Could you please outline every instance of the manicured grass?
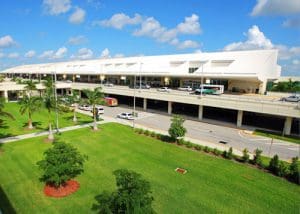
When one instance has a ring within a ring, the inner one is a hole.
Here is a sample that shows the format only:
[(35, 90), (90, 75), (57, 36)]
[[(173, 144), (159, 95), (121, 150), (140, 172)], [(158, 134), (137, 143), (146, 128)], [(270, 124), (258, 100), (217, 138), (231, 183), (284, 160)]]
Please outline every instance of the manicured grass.
[[(46, 109), (42, 108), (32, 116), (33, 120), (34, 129), (30, 130), (27, 129), (28, 123), (28, 114), (21, 115), (19, 111), (20, 105), (16, 103), (6, 103), (4, 110), (11, 113), (14, 116), (15, 120), (9, 118), (1, 117), (3, 121), (2, 125), (0, 125), (0, 138), (24, 134), (28, 133), (37, 132), (41, 131), (48, 130), (48, 113)], [(72, 121), (73, 117), (73, 113), (71, 112), (66, 113), (62, 111), (59, 115), (59, 128), (63, 127), (86, 123), (88, 122), (92, 122), (92, 118), (86, 115), (81, 114), (77, 113), (78, 119), (77, 124)], [(55, 114), (53, 111), (51, 117), (53, 120), (53, 129), (55, 126)]]
[[(44, 143), (42, 137), (7, 144), (2, 147), (4, 151), (0, 156), (0, 184), (12, 206), (18, 213), (91, 213), (92, 204), (96, 202), (94, 197), (105, 190), (110, 191), (115, 190), (115, 180), (112, 172), (117, 169), (124, 168), (130, 169), (142, 174), (151, 184), (154, 198), (154, 208), (157, 213), (283, 213), (298, 213), (300, 208), (300, 187), (287, 181), (249, 166), (180, 147), (173, 144), (169, 144), (134, 133), (130, 127), (112, 123), (99, 126), (102, 130), (95, 132), (90, 129), (83, 129), (62, 133), (58, 140), (73, 144), (83, 154), (89, 155), (85, 167), (85, 172), (77, 178), (81, 186), (79, 191), (68, 197), (59, 199), (49, 198), (43, 195), (43, 184), (39, 180), (41, 173), (35, 163), (43, 158), (43, 152), (52, 145)], [(188, 172), (184, 175), (174, 172), (177, 167), (187, 169)]]
[(267, 137), (281, 140), (286, 141), (293, 143), (300, 144), (300, 139), (299, 137), (289, 136), (283, 136), (278, 133), (274, 132), (267, 131), (261, 130), (256, 130), (255, 129), (254, 134)]

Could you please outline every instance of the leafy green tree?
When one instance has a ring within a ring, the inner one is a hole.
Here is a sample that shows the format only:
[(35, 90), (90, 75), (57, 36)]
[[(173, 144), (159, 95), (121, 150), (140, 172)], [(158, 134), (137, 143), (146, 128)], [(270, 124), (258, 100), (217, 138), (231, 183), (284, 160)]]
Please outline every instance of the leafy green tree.
[(40, 179), (44, 182), (51, 185), (58, 187), (65, 184), (66, 182), (82, 173), (84, 171), (83, 166), (85, 161), (87, 157), (80, 154), (78, 150), (71, 145), (63, 142), (54, 142), (52, 148), (50, 148), (44, 152), (45, 159), (36, 163), (42, 171), (43, 169), (43, 174)]
[(28, 115), (28, 128), (31, 129), (33, 128), (32, 121), (32, 115), (39, 110), (42, 104), (41, 99), (40, 97), (32, 96), (25, 95), (19, 102), (20, 106), (20, 110), (19, 110), (22, 115), (26, 113), (27, 111)]
[(103, 99), (104, 95), (102, 91), (101, 87), (97, 87), (99, 88), (95, 88), (93, 91), (88, 89), (83, 90), (83, 91), (87, 97), (87, 104), (91, 105), (93, 109), (93, 117), (94, 121), (93, 126), (93, 130), (97, 130), (97, 117), (95, 108), (97, 104), (103, 104)]
[(268, 169), (272, 172), (277, 175), (279, 170), (278, 171), (279, 167), (279, 158), (277, 154), (273, 156), (273, 159), (272, 157), (269, 163)]
[(183, 124), (185, 120), (181, 116), (177, 115), (173, 115), (172, 119), (171, 120), (171, 124), (169, 129), (168, 132), (170, 136), (173, 140), (178, 140), (179, 137), (184, 137), (186, 132), (187, 132), (186, 128), (183, 125)]
[(292, 162), (289, 167), (289, 178), (293, 181), (298, 184), (300, 184), (300, 175), (299, 164), (300, 164), (298, 160), (298, 157), (294, 157), (293, 159), (292, 157)]
[(73, 122), (77, 122), (76, 109), (78, 105), (78, 103), (80, 103), (79, 93), (77, 91), (73, 90), (72, 89), (72, 94), (70, 95), (66, 95), (64, 100), (64, 105), (65, 103), (68, 107), (72, 108), (73, 114)]
[(286, 92), (299, 92), (300, 90), (300, 82), (298, 81), (292, 81), (290, 78), (289, 81), (286, 81), (275, 83), (272, 88), (271, 91)]
[(24, 83), (26, 84), (25, 87), (24, 87), (27, 92), (28, 96), (32, 96), (32, 92), (35, 90), (37, 90), (36, 83), (31, 79), (29, 80), (28, 80)]
[(151, 190), (150, 183), (142, 178), (142, 176), (136, 172), (124, 169), (120, 169), (113, 172), (116, 178), (117, 191), (110, 194), (108, 192), (104, 192), (101, 194), (95, 197), (98, 203), (93, 205), (93, 210), (96, 210), (100, 213), (126, 213), (130, 214), (137, 213), (143, 213), (147, 214), (150, 213), (154, 213), (152, 206), (153, 198), (151, 195)]

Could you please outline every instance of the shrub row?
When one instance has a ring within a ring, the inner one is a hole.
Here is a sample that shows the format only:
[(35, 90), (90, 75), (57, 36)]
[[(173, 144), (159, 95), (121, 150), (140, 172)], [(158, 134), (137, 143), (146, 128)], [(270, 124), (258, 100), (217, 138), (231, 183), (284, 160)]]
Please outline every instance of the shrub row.
[(222, 157), (226, 159), (233, 160), (240, 162), (247, 163), (254, 165), (262, 169), (267, 170), (271, 173), (280, 177), (284, 177), (288, 179), (288, 180), (297, 184), (300, 184), (300, 177), (299, 164), (298, 157), (293, 158), (291, 164), (280, 160), (279, 159), (278, 155), (274, 155), (270, 160), (268, 165), (263, 164), (262, 150), (256, 149), (254, 153), (253, 159), (250, 159), (249, 151), (245, 148), (243, 151), (243, 156), (238, 156), (234, 154), (231, 146), (228, 150), (222, 151), (215, 148), (211, 148), (207, 146), (198, 145), (186, 140), (182, 139), (174, 140), (170, 136), (143, 129), (136, 128), (134, 130), (136, 133), (155, 138), (164, 142), (171, 143), (177, 143), (177, 145), (196, 150)]

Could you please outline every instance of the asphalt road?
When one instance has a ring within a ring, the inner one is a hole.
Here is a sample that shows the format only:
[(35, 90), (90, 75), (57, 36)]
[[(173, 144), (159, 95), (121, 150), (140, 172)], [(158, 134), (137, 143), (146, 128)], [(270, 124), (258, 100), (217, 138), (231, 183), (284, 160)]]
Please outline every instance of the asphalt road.
[[(300, 145), (274, 139), (273, 143), (271, 138), (264, 137), (258, 136), (253, 135), (244, 130), (230, 127), (221, 125), (216, 125), (209, 123), (191, 120), (187, 119), (184, 124), (187, 130), (186, 136), (195, 139), (212, 143), (212, 146), (219, 143), (219, 141), (225, 141), (228, 143), (225, 145), (230, 146), (240, 151), (246, 148), (252, 153), (257, 147), (262, 150), (264, 155), (268, 156), (272, 156), (278, 154), (281, 159), (290, 159), (296, 156), (300, 156)], [(146, 127), (167, 131), (170, 125), (170, 116), (157, 113), (149, 112), (145, 112), (141, 110), (137, 110), (138, 116), (135, 123)], [(118, 113), (125, 112), (132, 112), (132, 108), (123, 107), (108, 107), (104, 106), (105, 113), (103, 114), (106, 116), (115, 118)], [(132, 121), (127, 121), (127, 124), (132, 124)]]

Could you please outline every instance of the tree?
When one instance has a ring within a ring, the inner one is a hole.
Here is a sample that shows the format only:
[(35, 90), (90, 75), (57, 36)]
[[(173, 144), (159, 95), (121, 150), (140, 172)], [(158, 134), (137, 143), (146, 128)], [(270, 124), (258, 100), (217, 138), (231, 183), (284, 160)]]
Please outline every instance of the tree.
[(277, 175), (278, 174), (279, 164), (279, 158), (277, 154), (273, 156), (273, 159), (272, 157), (269, 163), (268, 169), (272, 172)]
[(150, 183), (142, 178), (142, 176), (136, 172), (125, 169), (120, 169), (113, 172), (116, 178), (117, 191), (110, 194), (104, 191), (103, 193), (95, 197), (98, 203), (93, 205), (93, 210), (96, 210), (100, 213), (146, 213), (154, 213), (152, 206), (153, 198), (151, 195), (151, 190)]
[(35, 81), (34, 83), (31, 79), (29, 80), (28, 80), (24, 83), (26, 84), (25, 88), (27, 92), (28, 96), (32, 96), (32, 91), (37, 90), (36, 85)]
[[(14, 119), (13, 115), (8, 112), (7, 112), (3, 110), (5, 105), (5, 98), (1, 97), (0, 98), (0, 117), (7, 117), (14, 120)], [(2, 122), (1, 120), (0, 122)]]
[(25, 95), (19, 102), (20, 106), (21, 104), (20, 111), (20, 112), (22, 115), (27, 112), (28, 114), (28, 128), (31, 129), (33, 128), (32, 121), (32, 114), (39, 110), (41, 106), (41, 98), (39, 97)]
[(187, 130), (186, 129), (183, 125), (184, 121), (185, 121), (181, 116), (177, 115), (173, 115), (172, 119), (171, 120), (171, 124), (169, 129), (168, 132), (170, 136), (173, 140), (178, 140), (179, 137), (184, 137), (185, 134)]
[(262, 160), (261, 153), (262, 155), (262, 150), (261, 150), (257, 148), (254, 152), (255, 154), (253, 160), (253, 162), (255, 165), (262, 166)]
[(47, 184), (49, 184), (58, 187), (65, 184), (66, 182), (84, 172), (83, 165), (87, 157), (80, 154), (76, 148), (69, 144), (62, 142), (54, 142), (52, 148), (50, 148), (44, 152), (45, 159), (38, 162), (37, 163), (40, 169), (44, 171), (42, 177), (39, 179)]
[(293, 181), (298, 184), (300, 184), (300, 173), (299, 166), (298, 157), (294, 157), (293, 159), (292, 157), (292, 162), (289, 167), (289, 178)]
[(83, 91), (87, 97), (87, 104), (91, 105), (93, 109), (93, 117), (94, 121), (93, 126), (93, 130), (97, 130), (97, 117), (95, 108), (97, 104), (103, 104), (103, 99), (104, 95), (102, 91), (101, 87), (97, 87), (99, 88), (95, 88), (93, 91), (88, 89), (83, 90)]
[(52, 79), (51, 78), (47, 78), (45, 82), (43, 83), (45, 87), (45, 92), (43, 96), (43, 100), (44, 106), (47, 110), (48, 114), (48, 119), (49, 133), (48, 138), (49, 140), (53, 140), (54, 138), (52, 131), (52, 125), (51, 114), (52, 110), (56, 108), (55, 104), (54, 91), (53, 93), (54, 88)]
[(249, 160), (249, 153), (247, 149), (246, 148), (243, 150), (243, 154), (242, 158), (243, 162), (248, 162)]
[(72, 94), (70, 95), (66, 95), (64, 101), (65, 104), (71, 108), (72, 108), (73, 114), (73, 122), (77, 122), (76, 111), (77, 106), (80, 101), (79, 94), (77, 91), (73, 90), (72, 89)]

